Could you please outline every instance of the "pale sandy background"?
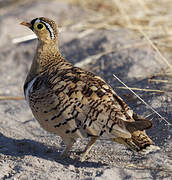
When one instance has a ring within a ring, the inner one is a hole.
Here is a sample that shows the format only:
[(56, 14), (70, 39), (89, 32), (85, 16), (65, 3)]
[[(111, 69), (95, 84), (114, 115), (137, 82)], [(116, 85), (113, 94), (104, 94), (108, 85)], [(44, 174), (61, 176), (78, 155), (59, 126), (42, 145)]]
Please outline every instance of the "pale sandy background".
[[(75, 159), (75, 153), (85, 147), (87, 140), (80, 140), (73, 146), (71, 157), (62, 161), (60, 157), (60, 152), (65, 148), (59, 137), (45, 132), (34, 119), (30, 110), (25, 101), (0, 100), (0, 179), (13, 179), (28, 180), (34, 179), (49, 180), (60, 179), (74, 180), (79, 179), (90, 180), (94, 179), (99, 180), (106, 180), (152, 179), (171, 179), (172, 169), (172, 146), (171, 137), (172, 131), (170, 126), (155, 114), (135, 97), (132, 93), (127, 90), (118, 89), (122, 86), (113, 76), (113, 73), (119, 77), (129, 86), (144, 89), (162, 90), (163, 92), (159, 92), (135, 91), (170, 123), (172, 123), (172, 84), (171, 76), (165, 75), (169, 67), (159, 56), (157, 52), (147, 42), (144, 37), (138, 34), (131, 28), (122, 25), (123, 20), (122, 16), (118, 18), (114, 17), (114, 25), (104, 25), (108, 20), (101, 14), (103, 13), (110, 17), (109, 13), (114, 11), (111, 7), (111, 1), (90, 8), (83, 6), (77, 0), (75, 3), (66, 1), (48, 1), (44, 0), (36, 1), (28, 1), (0, 0), (0, 97), (5, 96), (23, 96), (23, 84), (31, 63), (36, 47), (37, 41), (35, 40), (17, 44), (12, 44), (12, 39), (32, 34), (32, 32), (18, 24), (24, 20), (30, 20), (36, 17), (44, 16), (54, 19), (62, 28), (60, 35), (59, 45), (64, 56), (71, 62), (76, 65), (92, 71), (104, 78), (123, 98), (137, 113), (143, 116), (151, 115), (148, 117), (153, 119), (154, 127), (147, 132), (150, 136), (161, 149), (159, 152), (143, 156), (132, 152), (122, 145), (105, 141), (97, 141), (86, 161), (81, 163)], [(169, 63), (172, 63), (171, 54), (164, 51)], [(153, 80), (166, 80), (162, 82), (156, 81), (150, 81)], [(157, 35), (159, 31), (152, 30)]]

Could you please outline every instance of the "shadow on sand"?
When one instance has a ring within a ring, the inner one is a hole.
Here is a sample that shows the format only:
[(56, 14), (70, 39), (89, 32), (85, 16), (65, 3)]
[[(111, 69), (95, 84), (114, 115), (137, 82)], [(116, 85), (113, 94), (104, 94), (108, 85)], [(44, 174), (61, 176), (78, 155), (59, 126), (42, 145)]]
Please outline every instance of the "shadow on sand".
[(76, 158), (77, 159), (73, 159), (69, 157), (65, 158), (66, 159), (61, 158), (60, 153), (61, 149), (57, 149), (56, 147), (52, 146), (44, 145), (43, 143), (36, 141), (28, 139), (22, 139), (20, 140), (4, 136), (1, 132), (0, 135), (0, 154), (8, 155), (16, 157), (21, 157), (27, 155), (35, 156), (36, 157), (41, 158), (52, 161), (55, 161), (59, 163), (67, 166), (72, 164), (73, 165), (76, 167), (97, 167), (106, 166), (106, 164), (105, 163), (97, 162), (88, 162), (87, 160), (83, 162), (82, 162)]

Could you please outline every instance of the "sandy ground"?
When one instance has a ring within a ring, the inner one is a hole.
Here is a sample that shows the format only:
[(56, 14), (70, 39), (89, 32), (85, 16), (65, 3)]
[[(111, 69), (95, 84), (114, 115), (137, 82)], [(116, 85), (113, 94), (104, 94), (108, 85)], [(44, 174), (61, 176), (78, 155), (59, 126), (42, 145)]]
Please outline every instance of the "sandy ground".
[[(94, 15), (78, 7), (71, 6), (63, 2), (50, 1), (42, 1), (34, 2), (30, 1), (30, 3), (16, 5), (0, 8), (0, 66), (0, 95), (6, 95), (14, 96), (23, 95), (23, 91), (22, 86), (31, 63), (37, 42), (35, 39), (31, 41), (14, 45), (11, 40), (14, 38), (30, 34), (31, 32), (18, 24), (24, 20), (30, 20), (36, 17), (45, 16), (54, 19), (59, 25), (69, 24), (60, 34), (59, 46), (64, 56), (71, 62), (76, 65), (92, 71), (104, 78), (125, 100), (137, 113), (143, 116), (152, 115), (148, 117), (153, 119), (154, 127), (147, 132), (150, 136), (161, 149), (159, 152), (150, 154), (144, 156), (132, 152), (125, 147), (121, 145), (107, 141), (98, 141), (90, 153), (88, 158), (85, 162), (81, 162), (76, 159), (76, 153), (85, 147), (88, 139), (80, 140), (74, 145), (70, 158), (64, 160), (60, 158), (60, 153), (64, 147), (60, 137), (45, 132), (34, 119), (28, 106), (24, 100), (18, 101), (0, 100), (0, 179), (18, 179), (22, 180), (41, 179), (41, 180), (48, 179), (72, 180), (81, 179), (89, 180), (93, 179), (97, 180), (132, 179), (171, 179), (172, 169), (172, 132), (171, 127), (136, 98), (133, 94), (126, 90), (122, 90), (118, 88), (121, 84), (112, 76), (115, 74), (129, 86), (138, 88), (161, 89), (167, 91), (171, 88), (171, 84), (157, 83), (152, 83), (147, 81), (153, 77), (157, 79), (165, 79), (171, 82), (170, 78), (163, 76), (153, 76), (166, 68), (155, 52), (148, 46), (135, 47), (134, 44), (143, 40), (134, 40), (134, 34), (124, 29), (112, 30), (95, 30), (85, 33), (78, 27), (72, 28), (79, 22), (84, 22)], [(137, 93), (158, 112), (172, 124), (172, 105), (171, 100), (172, 96), (171, 92), (165, 93), (138, 91)], [(114, 52), (101, 53), (107, 51), (112, 48)], [(130, 48), (122, 48), (126, 45), (130, 45)], [(0, 1), (1, 6), (3, 1)]]

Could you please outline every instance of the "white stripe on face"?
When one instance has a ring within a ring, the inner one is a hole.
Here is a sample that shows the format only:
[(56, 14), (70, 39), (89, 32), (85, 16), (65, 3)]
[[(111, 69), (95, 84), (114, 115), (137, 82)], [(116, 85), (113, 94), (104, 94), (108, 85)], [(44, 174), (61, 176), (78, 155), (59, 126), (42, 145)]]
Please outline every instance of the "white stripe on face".
[(39, 23), (40, 21), (39, 17), (35, 22), (35, 23)]
[(50, 33), (51, 39), (54, 39), (55, 38), (53, 28), (50, 26), (51, 25), (44, 21), (40, 21), (43, 22), (45, 24), (48, 29), (48, 30)]
[(42, 22), (46, 27), (50, 34), (51, 39), (54, 39), (55, 38), (53, 28), (50, 26), (51, 25), (46, 22), (42, 20), (39, 19), (39, 18), (34, 22), (37, 23)]

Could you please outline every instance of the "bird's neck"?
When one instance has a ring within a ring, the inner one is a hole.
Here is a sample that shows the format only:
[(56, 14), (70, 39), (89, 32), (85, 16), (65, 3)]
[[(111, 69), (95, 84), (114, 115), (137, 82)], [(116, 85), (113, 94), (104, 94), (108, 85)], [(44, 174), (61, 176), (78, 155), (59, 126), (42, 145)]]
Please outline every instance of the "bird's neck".
[(53, 43), (43, 43), (39, 42), (38, 44), (36, 53), (32, 62), (31, 69), (30, 67), (30, 72), (29, 72), (27, 77), (25, 83), (29, 82), (35, 77), (40, 74), (45, 72), (51, 69), (51, 67), (59, 68), (61, 67), (57, 65), (63, 62), (69, 64), (64, 58), (61, 54), (58, 48), (57, 44)]
[(37, 63), (37, 67), (35, 68), (39, 71), (37, 72), (41, 72), (47, 69), (44, 68), (48, 66), (47, 65), (54, 63), (58, 63), (60, 61), (64, 60), (64, 59), (61, 54), (58, 48), (57, 43), (51, 42), (53, 43), (43, 43), (39, 42), (37, 48), (37, 52), (33, 60), (34, 61)]

